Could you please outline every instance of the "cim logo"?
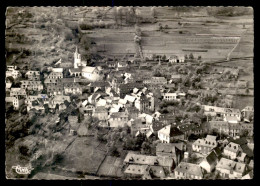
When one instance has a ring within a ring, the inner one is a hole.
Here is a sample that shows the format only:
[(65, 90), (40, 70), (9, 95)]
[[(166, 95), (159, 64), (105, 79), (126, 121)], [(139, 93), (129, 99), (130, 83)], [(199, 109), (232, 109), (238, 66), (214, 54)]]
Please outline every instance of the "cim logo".
[(31, 167), (22, 167), (19, 165), (15, 166), (12, 166), (12, 169), (15, 169), (16, 173), (21, 174), (29, 174), (32, 172), (30, 171), (34, 169)]

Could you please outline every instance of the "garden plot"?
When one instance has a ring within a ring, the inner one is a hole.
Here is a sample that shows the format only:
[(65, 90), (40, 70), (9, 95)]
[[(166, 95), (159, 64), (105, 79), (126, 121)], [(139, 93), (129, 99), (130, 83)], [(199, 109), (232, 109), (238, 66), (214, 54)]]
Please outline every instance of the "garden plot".
[(58, 166), (66, 168), (67, 169), (79, 171), (88, 172), (86, 173), (96, 174), (101, 163), (105, 157), (106, 155), (105, 149), (101, 150), (99, 149), (101, 148), (96, 148), (99, 146), (99, 142), (98, 142), (91, 137), (79, 137), (81, 138), (76, 138), (76, 139), (68, 148), (64, 154), (65, 156), (64, 161)]
[(120, 177), (124, 176), (123, 175), (122, 168), (123, 163), (123, 159), (111, 156), (107, 156), (106, 158), (100, 167), (98, 171), (98, 175), (103, 176)]

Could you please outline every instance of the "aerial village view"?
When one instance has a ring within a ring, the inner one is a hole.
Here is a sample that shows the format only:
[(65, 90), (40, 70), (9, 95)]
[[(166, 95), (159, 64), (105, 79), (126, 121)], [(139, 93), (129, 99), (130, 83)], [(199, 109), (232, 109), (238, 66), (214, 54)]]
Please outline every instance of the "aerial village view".
[(6, 11), (5, 34), (6, 71), (5, 86), (5, 146), (5, 171), (7, 179), (73, 179), (161, 180), (196, 179), (252, 179), (254, 166), (254, 81), (253, 63), (254, 31), (253, 8), (247, 7), (8, 7)]

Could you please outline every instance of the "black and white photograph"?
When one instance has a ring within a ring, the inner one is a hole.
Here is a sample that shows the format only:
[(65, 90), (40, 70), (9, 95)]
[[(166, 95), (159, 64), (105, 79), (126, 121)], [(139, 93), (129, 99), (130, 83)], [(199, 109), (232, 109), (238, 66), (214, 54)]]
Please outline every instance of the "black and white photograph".
[(236, 180), (253, 179), (254, 175), (254, 20), (254, 8), (244, 6), (73, 6), (7, 6), (5, 14), (5, 152), (5, 176), (7, 180), (184, 180)]

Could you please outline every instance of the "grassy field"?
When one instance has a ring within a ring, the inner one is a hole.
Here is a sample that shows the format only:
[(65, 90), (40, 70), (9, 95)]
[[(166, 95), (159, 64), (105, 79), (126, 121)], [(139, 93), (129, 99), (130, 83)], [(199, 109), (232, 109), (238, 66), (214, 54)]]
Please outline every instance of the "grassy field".
[(63, 162), (58, 166), (63, 167), (66, 169), (73, 169), (77, 171), (81, 171), (93, 174), (96, 174), (100, 165), (105, 157), (106, 156), (105, 147), (101, 145), (95, 140), (91, 137), (78, 137), (65, 152), (65, 157)]
[(254, 97), (252, 96), (236, 96), (234, 103), (234, 106), (232, 107), (240, 109), (241, 110), (247, 106), (254, 106)]

